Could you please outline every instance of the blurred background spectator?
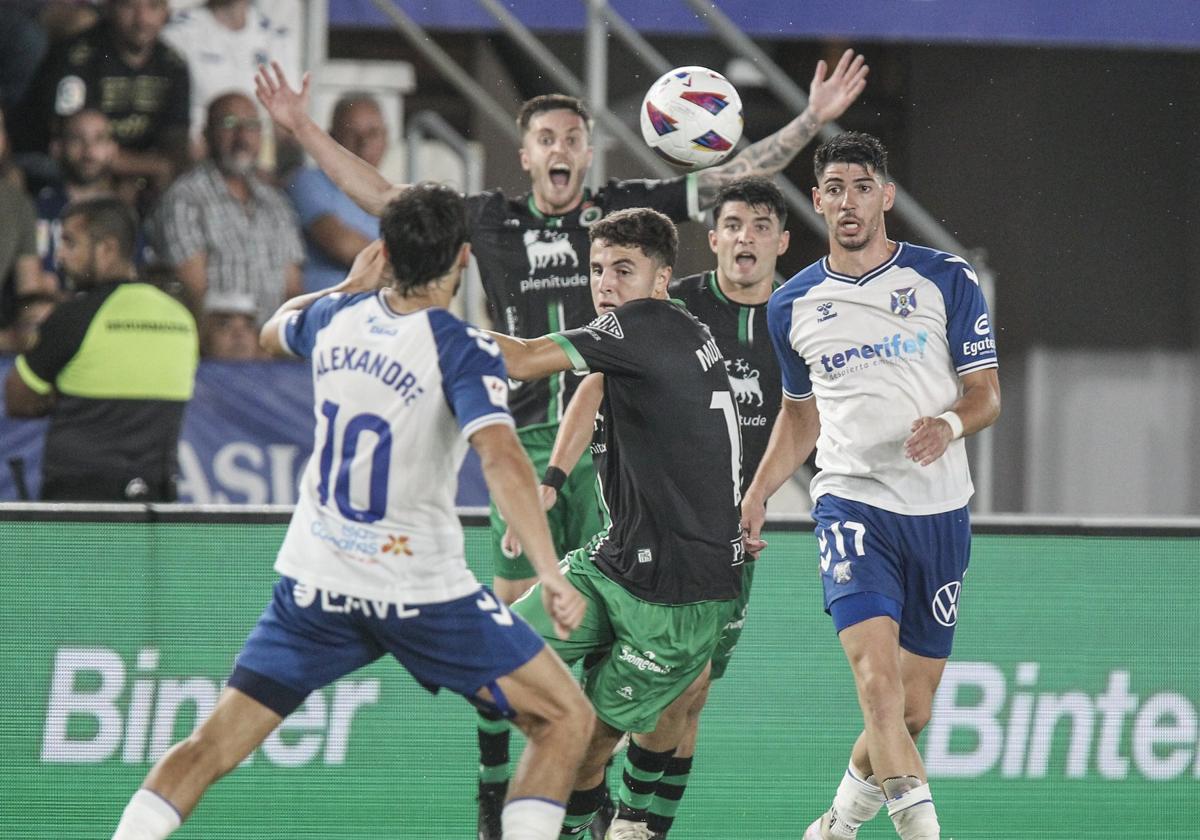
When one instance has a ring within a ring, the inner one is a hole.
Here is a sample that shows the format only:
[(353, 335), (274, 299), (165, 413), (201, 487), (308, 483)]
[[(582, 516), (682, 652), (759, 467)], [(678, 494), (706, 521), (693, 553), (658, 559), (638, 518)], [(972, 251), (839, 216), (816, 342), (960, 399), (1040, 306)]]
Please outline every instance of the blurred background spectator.
[[(191, 87), (190, 129), (192, 157), (196, 161), (205, 158), (203, 137), (207, 105), (220, 94), (238, 91), (254, 98), (254, 73), (259, 65), (276, 60), (293, 79), (301, 76), (300, 39), (301, 4), (294, 0), (292, 14), (269, 18), (259, 3), (248, 0), (209, 0), (205, 4), (175, 11), (163, 33), (163, 39), (185, 57), (189, 68)], [(259, 165), (270, 172), (275, 168), (274, 143), (264, 142)], [(263, 138), (270, 141), (275, 135), (267, 131)]]
[(186, 142), (190, 95), (187, 67), (184, 59), (159, 38), (168, 16), (167, 0), (107, 0), (97, 23), (74, 37), (51, 48), (37, 74), (22, 109), (19, 134), (14, 136), (14, 146), (25, 155), (21, 161), (38, 187), (53, 174), (46, 155), (51, 138), (59, 133), (58, 122), (85, 108), (96, 108), (108, 117), (119, 149), (112, 168), (117, 178), (128, 178), (147, 191), (143, 199), (147, 203), (187, 164)]
[(77, 201), (64, 212), (59, 261), (78, 293), (51, 313), (35, 346), (17, 358), (5, 381), (5, 409), (11, 417), (51, 416), (43, 455), (41, 499), (61, 501), (173, 501), (176, 497), (177, 451), (185, 404), (191, 399), (199, 356), (195, 321), (180, 303), (152, 285), (136, 282), (133, 254), (138, 222), (132, 208), (113, 196), (104, 196)]
[(21, 102), (34, 76), (46, 53), (48, 41), (45, 30), (38, 20), (38, 3), (28, 0), (4, 3), (3, 13), (0, 17), (0, 106), (9, 111)]
[[(379, 235), (378, 218), (364, 211), (336, 186), (320, 168), (308, 166), (297, 170), (289, 180), (286, 192), (297, 212), (304, 235), (306, 259), (303, 270), (304, 290), (310, 292), (329, 287), (343, 280), (357, 254)], [(382, 111), (377, 100), (368, 93), (356, 92), (343, 95), (335, 104), (331, 119), (330, 133), (339, 143), (377, 169), (387, 151), (388, 135)]]
[(54, 291), (55, 287), (46, 283), (41, 273), (37, 256), (36, 217), (32, 203), (22, 188), (22, 181), (13, 164), (8, 145), (3, 115), (0, 111), (0, 218), (4, 222), (0, 226), (0, 328), (8, 328), (15, 319), (17, 311), (16, 301), (28, 295)]
[(219, 293), (208, 296), (200, 326), (201, 355), (205, 358), (230, 361), (246, 361), (264, 358), (261, 354), (258, 339), (257, 309), (255, 300), (248, 295), (235, 293)]
[(0, 327), (0, 354), (19, 354), (31, 349), (36, 341), (41, 326), (49, 316), (60, 300), (59, 295), (38, 292), (17, 298), (14, 305), (15, 313), (10, 323), (4, 327)]
[[(63, 288), (55, 261), (62, 210), (71, 202), (96, 196), (115, 194), (116, 185), (112, 170), (118, 151), (109, 120), (99, 110), (86, 108), (68, 117), (61, 124), (61, 135), (52, 142), (50, 149), (58, 177), (38, 191), (35, 200), (37, 219), (37, 245), (42, 271), (48, 286)], [(135, 259), (140, 265), (141, 245), (139, 234), (139, 244), (135, 251)], [(123, 195), (132, 205), (132, 196)]]
[(261, 142), (262, 123), (254, 102), (241, 93), (220, 95), (209, 107), (206, 129), (207, 158), (175, 182), (164, 195), (152, 224), (152, 240), (158, 256), (175, 269), (189, 307), (196, 314), (203, 313), (208, 294), (235, 293), (250, 296), (256, 303), (258, 324), (266, 320), (284, 300), (302, 292), (300, 268), (304, 255), (295, 214), (283, 193), (260, 179), (255, 169)]

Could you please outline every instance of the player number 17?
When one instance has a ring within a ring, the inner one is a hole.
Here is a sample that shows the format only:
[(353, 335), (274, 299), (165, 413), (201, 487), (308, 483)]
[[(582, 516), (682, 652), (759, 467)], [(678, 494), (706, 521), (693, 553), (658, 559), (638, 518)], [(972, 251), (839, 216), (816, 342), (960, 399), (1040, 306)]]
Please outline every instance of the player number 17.
[(827, 572), (832, 558), (832, 554), (825, 531), (832, 533), (834, 538), (834, 546), (839, 556), (844, 559), (848, 556), (846, 538), (842, 529), (853, 534), (852, 550), (856, 556), (864, 556), (865, 552), (864, 541), (866, 529), (863, 524), (855, 521), (832, 522), (827, 529), (823, 529), (819, 537), (819, 544), (822, 570)]

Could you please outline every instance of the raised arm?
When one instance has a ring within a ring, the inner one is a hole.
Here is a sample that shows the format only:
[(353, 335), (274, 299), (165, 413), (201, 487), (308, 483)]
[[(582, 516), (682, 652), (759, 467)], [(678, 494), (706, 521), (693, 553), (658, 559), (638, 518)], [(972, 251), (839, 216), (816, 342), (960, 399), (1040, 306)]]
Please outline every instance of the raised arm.
[(976, 433), (993, 424), (1000, 414), (1001, 402), (997, 368), (991, 368), (967, 374), (961, 378), (963, 393), (947, 411), (936, 417), (920, 417), (911, 426), (912, 435), (905, 441), (905, 456), (923, 466), (936, 461), (955, 439)]
[(476, 431), (469, 440), (479, 455), (483, 473), (490, 493), (504, 519), (515, 532), (542, 586), (542, 596), (559, 636), (565, 639), (580, 623), (586, 610), (586, 604), (576, 590), (566, 581), (558, 567), (557, 556), (547, 521), (539, 500), (532, 466), (513, 429), (509, 426), (493, 424)]
[(815, 399), (793, 400), (785, 395), (766, 448), (756, 474), (746, 492), (742, 504), (742, 522), (743, 538), (747, 552), (755, 555), (767, 545), (760, 538), (761, 529), (765, 521), (765, 503), (805, 462), (815, 446), (820, 430), (820, 418)]
[(709, 207), (715, 202), (717, 193), (724, 184), (741, 177), (752, 176), (770, 176), (784, 169), (794, 158), (818, 133), (825, 124), (840, 117), (863, 91), (869, 70), (863, 56), (847, 49), (830, 75), (826, 78), (827, 65), (824, 60), (818, 62), (810, 87), (808, 105), (802, 113), (774, 134), (750, 145), (729, 162), (703, 170), (696, 176), (700, 208)]
[(260, 66), (256, 75), (256, 95), (275, 123), (292, 133), (305, 150), (338, 187), (367, 212), (379, 216), (388, 202), (408, 186), (391, 183), (375, 168), (339, 144), (309, 117), (308, 106), (311, 76), (305, 72), (300, 91), (292, 90), (280, 65), (273, 61), (270, 68)]

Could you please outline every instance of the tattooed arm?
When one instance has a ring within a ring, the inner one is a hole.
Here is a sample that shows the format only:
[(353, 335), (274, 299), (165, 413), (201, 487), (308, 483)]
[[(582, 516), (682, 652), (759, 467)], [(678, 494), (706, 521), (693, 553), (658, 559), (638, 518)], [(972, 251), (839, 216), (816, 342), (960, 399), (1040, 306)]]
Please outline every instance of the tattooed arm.
[(749, 146), (729, 162), (703, 170), (696, 176), (700, 208), (713, 205), (720, 187), (737, 178), (754, 175), (768, 177), (782, 170), (817, 134), (825, 123), (838, 118), (858, 98), (865, 86), (868, 69), (864, 57), (847, 49), (831, 74), (825, 79), (827, 66), (823, 59), (818, 62), (810, 87), (808, 108), (777, 132)]

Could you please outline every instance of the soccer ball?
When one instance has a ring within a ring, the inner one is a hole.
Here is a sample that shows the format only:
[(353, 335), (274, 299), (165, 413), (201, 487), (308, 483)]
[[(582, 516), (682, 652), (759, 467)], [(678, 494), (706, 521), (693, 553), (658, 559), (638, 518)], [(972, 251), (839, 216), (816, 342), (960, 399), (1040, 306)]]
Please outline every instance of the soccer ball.
[(646, 93), (640, 110), (640, 124), (644, 140), (658, 155), (674, 165), (688, 170), (704, 168), (722, 161), (734, 148), (741, 136), (743, 128), (742, 103), (734, 86), (722, 75), (705, 67), (689, 66), (671, 70), (656, 81)]

